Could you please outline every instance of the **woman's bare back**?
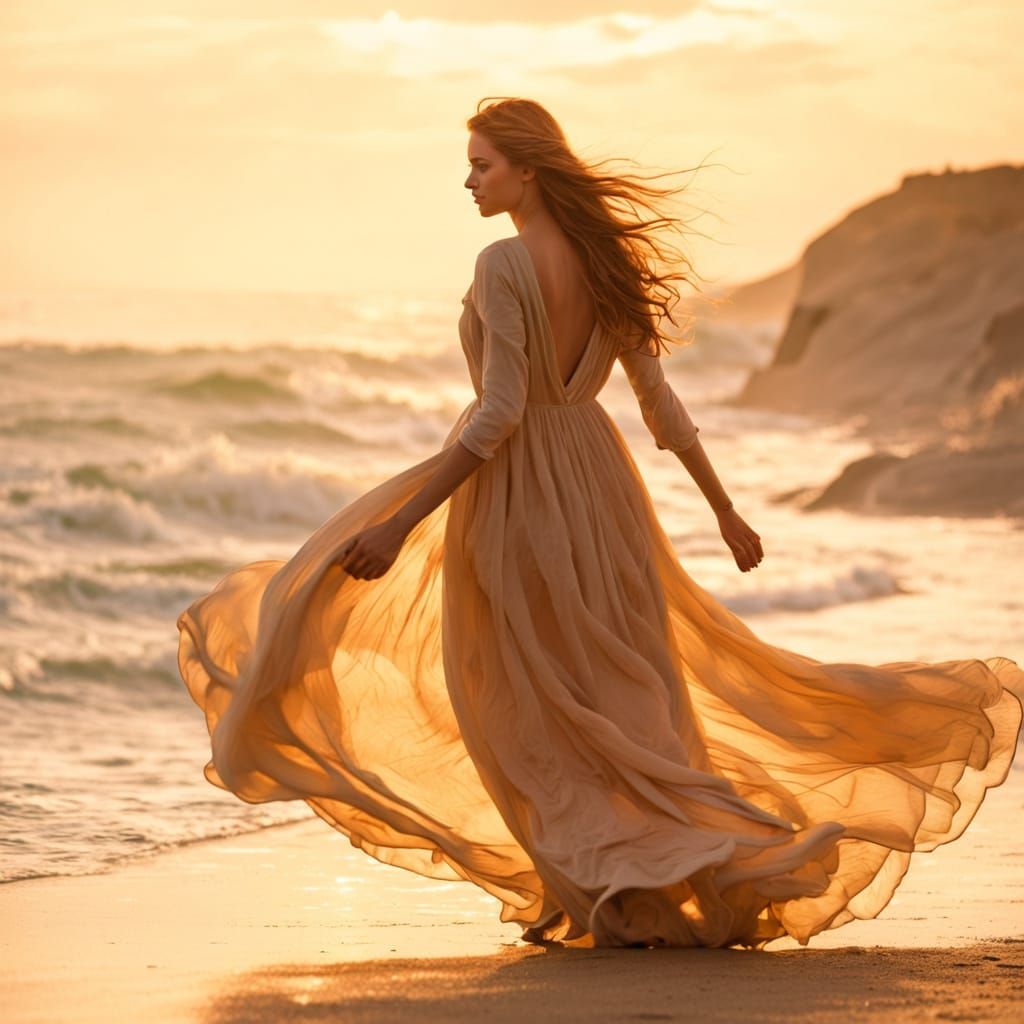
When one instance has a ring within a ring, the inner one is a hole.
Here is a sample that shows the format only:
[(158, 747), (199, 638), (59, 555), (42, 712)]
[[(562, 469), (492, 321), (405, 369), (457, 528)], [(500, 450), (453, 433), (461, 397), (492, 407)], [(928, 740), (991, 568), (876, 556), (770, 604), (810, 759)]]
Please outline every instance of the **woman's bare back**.
[(582, 357), (596, 324), (596, 314), (581, 260), (567, 238), (554, 232), (526, 237), (520, 233), (520, 240), (528, 250), (553, 339), (560, 378), (564, 385), (570, 380)]

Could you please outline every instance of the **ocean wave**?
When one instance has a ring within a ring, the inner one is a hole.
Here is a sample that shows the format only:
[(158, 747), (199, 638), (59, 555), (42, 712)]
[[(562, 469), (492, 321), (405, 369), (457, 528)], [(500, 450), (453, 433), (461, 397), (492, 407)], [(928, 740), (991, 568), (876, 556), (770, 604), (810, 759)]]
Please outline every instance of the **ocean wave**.
[(78, 437), (84, 432), (91, 432), (120, 437), (133, 438), (153, 436), (149, 428), (140, 423), (117, 417), (28, 417), (5, 424), (0, 424), (0, 435), (19, 438), (47, 437), (58, 436)]
[(184, 361), (225, 364), (236, 362), (250, 369), (254, 361), (273, 361), (288, 367), (300, 367), (312, 361), (340, 360), (352, 371), (388, 377), (398, 374), (417, 375), (437, 367), (456, 367), (464, 371), (466, 362), (454, 331), (452, 341), (444, 345), (425, 345), (412, 349), (383, 345), (375, 350), (364, 345), (353, 346), (342, 343), (320, 345), (279, 343), (244, 345), (213, 344), (152, 347), (119, 343), (77, 345), (55, 341), (0, 343), (0, 354), (14, 365), (20, 360), (38, 362), (99, 365), (107, 369), (111, 364), (164, 363), (179, 368)]
[[(208, 805), (194, 795), (187, 804), (154, 807), (154, 814), (141, 818), (137, 807), (103, 807), (103, 818), (87, 803), (88, 797), (76, 795), (76, 821), (80, 822), (79, 834), (56, 839), (41, 820), (52, 821), (51, 814), (33, 815), (30, 806), (31, 792), (18, 793), (15, 799), (0, 802), (0, 817), (9, 827), (4, 841), (9, 851), (20, 850), (20, 855), (0, 867), (0, 885), (26, 880), (53, 877), (73, 877), (105, 873), (115, 867), (160, 851), (175, 849), (212, 839), (235, 837), (310, 820), (310, 811), (303, 802), (265, 805), (226, 804), (222, 799)], [(115, 813), (123, 817), (122, 824), (111, 829), (109, 824)], [(182, 779), (178, 790), (192, 792), (194, 786)], [(106, 825), (105, 831), (99, 833), (93, 828)], [(16, 827), (23, 835), (11, 833)]]
[[(0, 342), (0, 354), (11, 359), (30, 359), (54, 362), (66, 359), (77, 362), (107, 363), (115, 361), (160, 359), (176, 352), (183, 352), (184, 348), (174, 349), (160, 348), (117, 341), (103, 342), (92, 342), (81, 345), (56, 339), (21, 339)], [(206, 351), (200, 347), (193, 351)]]
[(337, 475), (312, 458), (291, 455), (259, 458), (247, 456), (224, 435), (214, 435), (194, 448), (160, 453), (144, 465), (133, 461), (103, 469), (102, 476), (139, 499), (150, 503), (164, 513), (195, 514), (233, 524), (248, 522), (317, 526), (355, 496), (349, 486)]
[(21, 630), (60, 617), (61, 621), (83, 625), (85, 616), (92, 618), (87, 627), (93, 631), (106, 629), (97, 619), (117, 623), (149, 618), (161, 623), (172, 621), (181, 609), (235, 568), (243, 556), (234, 562), (216, 559), (184, 558), (150, 562), (115, 561), (46, 571), (27, 564), (10, 566), (0, 587), (0, 606), (8, 623)]
[[(12, 416), (0, 431), (11, 436), (65, 436), (79, 430), (129, 437), (136, 419), (152, 428), (167, 411), (153, 397), (190, 406), (189, 418), (220, 413), (222, 418), (248, 407), (292, 413), (279, 419), (288, 426), (271, 426), (279, 417), (265, 411), (251, 418), (249, 425), (229, 429), (272, 440), (280, 437), (303, 444), (346, 441), (346, 432), (331, 422), (331, 413), (353, 414), (372, 410), (388, 417), (395, 410), (419, 415), (452, 404), (448, 394), (454, 388), (463, 394), (470, 386), (460, 347), (453, 351), (401, 355), (340, 349), (304, 352), (263, 348), (229, 354), (216, 350), (174, 354), (112, 350), (117, 354), (99, 363), (90, 353), (73, 350), (19, 350), (19, 360), (12, 360), (9, 376), (25, 380), (29, 399), (18, 418)], [(51, 409), (52, 396), (66, 391), (69, 382), (75, 388), (69, 416), (66, 401)], [(93, 409), (109, 406), (109, 395), (116, 395), (118, 415), (94, 415)], [(326, 411), (326, 424), (316, 410)], [(134, 362), (144, 357), (144, 366)]]
[(247, 525), (318, 526), (356, 495), (346, 482), (312, 457), (289, 454), (262, 458), (238, 449), (225, 435), (215, 435), (198, 445), (181, 450), (171, 449), (114, 464), (83, 463), (66, 468), (60, 477), (17, 487), (17, 501), (8, 501), (0, 510), (0, 524), (17, 530), (41, 523), (50, 535), (92, 535), (115, 540), (145, 543), (179, 539), (182, 525), (197, 519), (237, 528)]
[(158, 577), (168, 576), (172, 577), (205, 579), (221, 577), (235, 567), (233, 563), (220, 559), (196, 557), (184, 557), (154, 562), (135, 562), (115, 561), (103, 567), (106, 572), (117, 574), (124, 573), (134, 574), (139, 572)]
[(907, 592), (888, 569), (878, 565), (864, 566), (854, 565), (840, 575), (820, 582), (801, 583), (757, 592), (719, 597), (735, 614), (742, 615), (781, 611), (809, 612), (835, 606), (860, 602)]
[(232, 424), (225, 429), (230, 438), (288, 442), (307, 444), (347, 444), (360, 443), (356, 437), (315, 420), (303, 419), (288, 420), (261, 419)]
[(134, 660), (122, 662), (110, 657), (97, 656), (76, 658), (41, 658), (38, 662), (44, 677), (104, 683), (117, 687), (126, 685), (134, 687), (150, 685), (164, 686), (176, 694), (181, 685), (179, 676), (172, 667), (155, 663), (145, 664)]
[(39, 659), (39, 666), (45, 678), (101, 683), (117, 686), (165, 686), (176, 693), (181, 684), (178, 674), (170, 668), (157, 665), (147, 665), (132, 661), (123, 663), (112, 657), (97, 656), (93, 657), (43, 657)]
[(31, 691), (36, 680), (44, 674), (37, 657), (22, 649), (0, 650), (0, 696), (20, 697)]
[(174, 383), (157, 384), (152, 388), (156, 392), (191, 401), (212, 401), (236, 403), (265, 402), (294, 403), (299, 400), (297, 395), (285, 385), (271, 382), (259, 376), (248, 376), (217, 370), (187, 380)]
[[(159, 691), (174, 704), (181, 704), (181, 681), (177, 671), (175, 651), (170, 645), (162, 648), (157, 656), (126, 644), (122, 650), (100, 653), (78, 650), (70, 641), (54, 646), (40, 637), (34, 651), (23, 648), (0, 650), (0, 698), (66, 705), (70, 713), (90, 714), (89, 707), (105, 715), (105, 697), (90, 698), (91, 689), (83, 689), (84, 683), (130, 691), (129, 702), (146, 706)], [(160, 706), (167, 703), (162, 696)]]
[(103, 492), (77, 487), (68, 491), (41, 495), (28, 491), (30, 499), (17, 509), (21, 514), (12, 523), (10, 515), (5, 525), (19, 527), (41, 524), (49, 535), (68, 536), (90, 535), (111, 540), (144, 543), (173, 540), (173, 533), (158, 510), (127, 493), (117, 490), (113, 484)]
[(123, 620), (142, 614), (166, 617), (193, 599), (198, 589), (195, 581), (175, 577), (159, 578), (144, 572), (107, 578), (87, 570), (65, 570), (53, 575), (44, 575), (22, 583), (18, 588), (17, 597), (23, 604), (28, 598), (28, 606), (19, 613), (14, 599), (10, 603), (10, 616), (22, 618), (31, 617), (36, 605), (49, 611), (62, 610), (81, 611), (112, 620)]

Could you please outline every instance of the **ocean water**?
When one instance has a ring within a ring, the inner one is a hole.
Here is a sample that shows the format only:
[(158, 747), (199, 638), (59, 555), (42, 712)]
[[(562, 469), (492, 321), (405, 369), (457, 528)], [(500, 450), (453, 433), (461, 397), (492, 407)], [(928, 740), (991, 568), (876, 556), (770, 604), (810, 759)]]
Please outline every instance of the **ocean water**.
[[(210, 752), (205, 722), (176, 674), (177, 614), (231, 569), (250, 560), (289, 557), (332, 512), (370, 487), (436, 452), (473, 393), (455, 331), (463, 288), (446, 295), (366, 296), (106, 291), (0, 294), (0, 881), (100, 871), (142, 851), (314, 816), (302, 801), (251, 806), (209, 784), (201, 774)], [(727, 402), (751, 368), (769, 360), (778, 325), (742, 328), (724, 323), (697, 328), (697, 341), (666, 360), (666, 372), (702, 430), (702, 441), (740, 512), (762, 535), (766, 559), (753, 573), (739, 573), (698, 488), (672, 454), (656, 450), (618, 367), (600, 399), (626, 435), (685, 568), (765, 639), (826, 660), (874, 662), (1000, 656), (1024, 662), (1024, 630), (1019, 583), (1024, 537), (1019, 521), (804, 514), (783, 496), (800, 487), (821, 485), (867, 448), (842, 423), (824, 428), (801, 417), (734, 409)]]

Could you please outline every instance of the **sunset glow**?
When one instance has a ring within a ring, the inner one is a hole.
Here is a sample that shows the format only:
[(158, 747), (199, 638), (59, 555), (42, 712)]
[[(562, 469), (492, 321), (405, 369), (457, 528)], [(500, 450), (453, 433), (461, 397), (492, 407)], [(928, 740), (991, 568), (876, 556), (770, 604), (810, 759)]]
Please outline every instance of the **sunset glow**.
[(748, 279), (789, 265), (825, 220), (880, 190), (896, 187), (905, 172), (1021, 159), (1024, 142), (1020, 63), (1013, 58), (1024, 35), (1024, 10), (1017, 4), (864, 3), (853, 9), (820, 0), (526, 4), (488, 14), (453, 2), (395, 4), (298, 2), (285, 15), (278, 4), (106, 2), (83, 6), (66, 2), (7, 4), (0, 16), (0, 131), (7, 156), (0, 171), (0, 201), (8, 242), (0, 261), (0, 277), (12, 287), (94, 284), (213, 288), (356, 291), (377, 286), (384, 266), (411, 292), (463, 289), (467, 256), (507, 227), (480, 222), (464, 193), (465, 121), (484, 95), (525, 95), (546, 103), (565, 126), (577, 151), (586, 158), (625, 157), (653, 171), (717, 164), (690, 178), (698, 229), (712, 238), (690, 240), (700, 272), (719, 283)]

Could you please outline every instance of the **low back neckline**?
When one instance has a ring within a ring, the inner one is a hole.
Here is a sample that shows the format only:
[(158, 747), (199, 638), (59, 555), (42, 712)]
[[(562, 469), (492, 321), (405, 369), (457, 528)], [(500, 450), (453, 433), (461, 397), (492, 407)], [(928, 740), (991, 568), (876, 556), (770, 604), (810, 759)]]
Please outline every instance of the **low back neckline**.
[(600, 321), (595, 318), (595, 324), (584, 346), (580, 356), (567, 381), (562, 381), (559, 369), (554, 334), (541, 290), (533, 259), (527, 247), (518, 235), (513, 235), (507, 240), (514, 243), (521, 253), (527, 270), (527, 276), (532, 284), (541, 314), (541, 318), (546, 329), (549, 344), (548, 349), (551, 360), (553, 375), (566, 395), (571, 388), (588, 356), (600, 327)]

